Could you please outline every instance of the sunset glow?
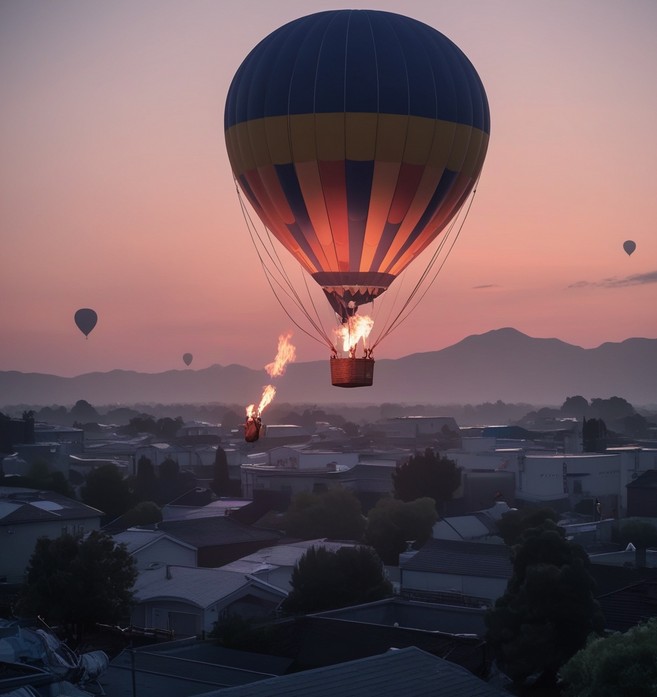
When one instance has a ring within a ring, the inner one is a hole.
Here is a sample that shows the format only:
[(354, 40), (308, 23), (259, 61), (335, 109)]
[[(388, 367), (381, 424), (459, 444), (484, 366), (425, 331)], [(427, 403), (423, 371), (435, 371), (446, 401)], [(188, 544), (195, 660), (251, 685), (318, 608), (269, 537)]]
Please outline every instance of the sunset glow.
[[(239, 364), (256, 370), (271, 361), (272, 345), (291, 320), (274, 296), (245, 226), (225, 146), (223, 111), (231, 79), (249, 51), (276, 28), (300, 16), (326, 9), (372, 7), (366, 0), (288, 0), (236, 3), (127, 0), (91, 4), (85, 0), (0, 3), (0, 86), (3, 96), (0, 185), (5, 260), (0, 285), (5, 302), (0, 303), (0, 370), (70, 375), (119, 369), (151, 373)], [(653, 88), (657, 62), (657, 3), (581, 0), (577, 3), (473, 0), (469, 3), (380, 0), (375, 8), (408, 15), (437, 29), (460, 47), (478, 71), (490, 102), (490, 143), (473, 204), (447, 263), (406, 322), (376, 346), (377, 360), (442, 349), (475, 334), (510, 326), (536, 338), (554, 338), (587, 348), (635, 337), (657, 338), (657, 166), (657, 91)], [(326, 345), (295, 332), (297, 362), (329, 359)], [(86, 340), (72, 319), (79, 308), (94, 308), (99, 321)], [(400, 278), (374, 304), (375, 334), (385, 325), (384, 304), (395, 297)], [(411, 286), (431, 254), (428, 248), (411, 263), (403, 290)], [(317, 313), (331, 334), (334, 316), (317, 287)], [(622, 247), (629, 238), (637, 244), (630, 257)], [(188, 351), (195, 357), (189, 368), (179, 358)]]

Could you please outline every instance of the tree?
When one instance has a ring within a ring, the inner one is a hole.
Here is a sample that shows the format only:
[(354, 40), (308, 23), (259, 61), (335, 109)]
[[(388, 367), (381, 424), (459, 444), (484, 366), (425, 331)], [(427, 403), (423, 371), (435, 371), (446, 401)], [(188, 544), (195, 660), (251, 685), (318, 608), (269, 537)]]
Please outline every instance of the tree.
[(584, 452), (605, 452), (607, 445), (607, 430), (605, 422), (601, 419), (592, 418), (588, 420), (584, 417), (582, 430), (583, 446)]
[(339, 608), (355, 604), (370, 602), (388, 597), (392, 592), (392, 586), (385, 577), (383, 565), (375, 551), (366, 546), (344, 547), (334, 553), (321, 546), (311, 548), (300, 558), (293, 571), (291, 581), (292, 590), (283, 603), (282, 610), (291, 613), (307, 613)]
[(98, 509), (104, 513), (106, 520), (112, 520), (120, 516), (132, 506), (132, 498), (128, 481), (124, 479), (118, 468), (112, 464), (105, 464), (91, 471), (87, 476), (80, 493), (82, 501), (86, 504)]
[(437, 516), (434, 499), (427, 497), (417, 499), (411, 502), (405, 502), (385, 496), (369, 511), (365, 539), (376, 551), (385, 564), (397, 565), (399, 560), (399, 554), (405, 550), (410, 539), (416, 542), (416, 546), (420, 546), (431, 537), (433, 525), (437, 521)]
[(85, 400), (78, 400), (74, 406), (71, 409), (69, 413), (69, 420), (81, 422), (83, 423), (92, 422), (98, 423), (100, 416), (96, 409), (91, 404)]
[(486, 614), (487, 639), (499, 666), (514, 682), (521, 684), (534, 676), (539, 683), (550, 686), (555, 685), (558, 669), (582, 648), (591, 633), (602, 634), (604, 619), (593, 594), (594, 581), (588, 571), (589, 561), (585, 551), (578, 545), (566, 540), (564, 530), (549, 520), (545, 520), (540, 526), (526, 530), (512, 551), (513, 573), (504, 594)]
[(224, 449), (217, 446), (213, 469), (213, 479), (211, 487), (217, 496), (229, 496), (231, 490), (227, 457)]
[(592, 637), (584, 648), (579, 651), (561, 668), (560, 675), (563, 684), (562, 695), (566, 697), (616, 697), (620, 695), (632, 695), (632, 697), (656, 697), (657, 691), (657, 619), (653, 618), (622, 633), (614, 633), (606, 637)]
[(132, 589), (138, 574), (134, 561), (123, 545), (117, 545), (111, 537), (102, 531), (93, 531), (85, 538), (63, 535), (55, 539), (39, 538), (28, 564), (26, 582), (20, 592), (17, 608), (21, 616), (41, 616), (50, 624), (63, 624), (70, 630), (83, 632), (97, 623), (113, 624), (128, 619), (133, 598)]
[(556, 524), (558, 521), (558, 514), (552, 509), (548, 507), (527, 506), (517, 510), (513, 510), (503, 514), (501, 518), (497, 521), (498, 532), (508, 546), (516, 545), (524, 531), (530, 528), (541, 526), (545, 520), (551, 520)]
[(159, 506), (154, 501), (141, 501), (123, 515), (122, 522), (125, 527), (130, 527), (155, 524), (162, 521), (162, 512)]
[(567, 398), (561, 407), (561, 411), (564, 416), (583, 417), (588, 413), (589, 408), (589, 404), (587, 399), (580, 395), (572, 396)]
[(154, 466), (150, 459), (142, 454), (137, 463), (137, 473), (134, 482), (135, 495), (138, 500), (148, 500), (154, 498), (157, 492), (157, 479)]
[(288, 536), (304, 539), (324, 538), (347, 540), (360, 540), (365, 529), (366, 521), (362, 514), (360, 502), (353, 492), (340, 488), (336, 488), (317, 494), (302, 492), (294, 497), (283, 519), (283, 528)]
[(427, 496), (434, 498), (438, 511), (442, 510), (445, 502), (451, 500), (454, 491), (459, 487), (461, 480), (461, 470), (454, 461), (434, 452), (431, 448), (427, 448), (423, 454), (417, 453), (410, 457), (407, 462), (397, 466), (392, 476), (395, 496), (403, 501), (410, 501)]

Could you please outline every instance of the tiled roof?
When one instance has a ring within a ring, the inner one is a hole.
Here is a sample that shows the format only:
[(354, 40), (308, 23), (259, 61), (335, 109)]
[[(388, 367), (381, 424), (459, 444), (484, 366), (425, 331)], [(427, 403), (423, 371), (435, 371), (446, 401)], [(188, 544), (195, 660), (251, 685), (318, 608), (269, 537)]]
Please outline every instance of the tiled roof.
[(644, 472), (635, 479), (626, 485), (627, 488), (648, 489), (657, 489), (657, 470), (648, 470)]
[(54, 492), (23, 488), (0, 487), (0, 525), (13, 525), (21, 523), (44, 522), (51, 521), (65, 523), (66, 521), (101, 517), (104, 513), (75, 500)]
[(204, 693), (197, 697), (272, 697), (279, 694), (288, 697), (380, 697), (384, 695), (403, 695), (407, 697), (490, 697), (508, 697), (508, 693), (487, 684), (463, 668), (443, 659), (435, 657), (414, 647), (408, 647), (361, 659), (264, 680), (223, 690)]
[(643, 581), (599, 597), (598, 598), (605, 620), (605, 627), (610, 630), (623, 632), (637, 624), (657, 616), (657, 581)]
[(475, 542), (432, 539), (427, 542), (416, 554), (400, 564), (402, 571), (409, 570), (493, 578), (509, 579), (512, 574), (512, 564), (510, 560), (510, 551), (505, 545), (489, 544)]
[(216, 516), (198, 519), (164, 521), (159, 524), (158, 528), (181, 540), (200, 548), (204, 547), (252, 542), (273, 542), (281, 538), (278, 533), (243, 525), (226, 516)]
[(114, 540), (120, 544), (124, 544), (128, 552), (132, 554), (162, 539), (174, 540), (179, 545), (183, 545), (186, 547), (194, 547), (180, 540), (177, 540), (163, 531), (146, 529), (131, 528), (122, 532), (113, 535)]

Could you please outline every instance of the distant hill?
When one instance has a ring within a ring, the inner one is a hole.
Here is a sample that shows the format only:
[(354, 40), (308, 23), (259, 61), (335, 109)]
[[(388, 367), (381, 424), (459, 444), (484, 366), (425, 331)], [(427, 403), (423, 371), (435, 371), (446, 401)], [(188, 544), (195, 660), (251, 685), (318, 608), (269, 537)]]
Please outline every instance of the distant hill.
[[(637, 407), (657, 404), (657, 339), (634, 338), (618, 343), (606, 343), (594, 349), (585, 349), (554, 339), (532, 338), (514, 329), (506, 328), (468, 337), (444, 350), (414, 354), (398, 359), (380, 359), (375, 364), (374, 387), (343, 390), (330, 385), (329, 360), (290, 364), (284, 377), (274, 379), (280, 401), (305, 404), (378, 404), (386, 402), (413, 404), (475, 404), (498, 401), (544, 405), (561, 405), (567, 396), (582, 395), (588, 399), (620, 396)], [(116, 370), (104, 373), (90, 373), (70, 378), (42, 374), (0, 370), (0, 405), (72, 405), (81, 398), (93, 404), (249, 403), (257, 400), (263, 386), (271, 381), (264, 370), (254, 370), (238, 365), (214, 365), (202, 370), (175, 370), (153, 374)]]

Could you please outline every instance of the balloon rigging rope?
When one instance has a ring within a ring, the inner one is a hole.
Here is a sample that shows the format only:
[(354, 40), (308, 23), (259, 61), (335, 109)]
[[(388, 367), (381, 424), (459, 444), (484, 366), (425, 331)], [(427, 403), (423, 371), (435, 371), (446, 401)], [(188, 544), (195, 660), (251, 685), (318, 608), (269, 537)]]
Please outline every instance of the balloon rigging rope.
[[(303, 278), (309, 298), (314, 310), (318, 317), (318, 321), (314, 320), (303, 304), (299, 295), (295, 289), (277, 252), (268, 233), (269, 247), (258, 232), (246, 207), (236, 180), (235, 184), (240, 207), (253, 245), (262, 267), (269, 286), (284, 312), (296, 327), (309, 337), (318, 343), (327, 345), (333, 351), (334, 347), (319, 319), (318, 313), (307, 285), (307, 280)], [(292, 315), (281, 298), (275, 286), (293, 302), (324, 341), (305, 329)], [(279, 273), (280, 279), (276, 277), (273, 270), (268, 266), (264, 254), (268, 257), (275, 270)]]
[(385, 338), (405, 322), (425, 296), (435, 281), (450, 255), (459, 237), (474, 201), (479, 179), (478, 177), (474, 187), (464, 214), (456, 230), (456, 234), (439, 266), (411, 308), (406, 312), (413, 299), (417, 294), (434, 266), (443, 248), (451, 236), (456, 224), (456, 218), (452, 222), (447, 231), (408, 298), (391, 323), (381, 333), (371, 347), (371, 351)]

